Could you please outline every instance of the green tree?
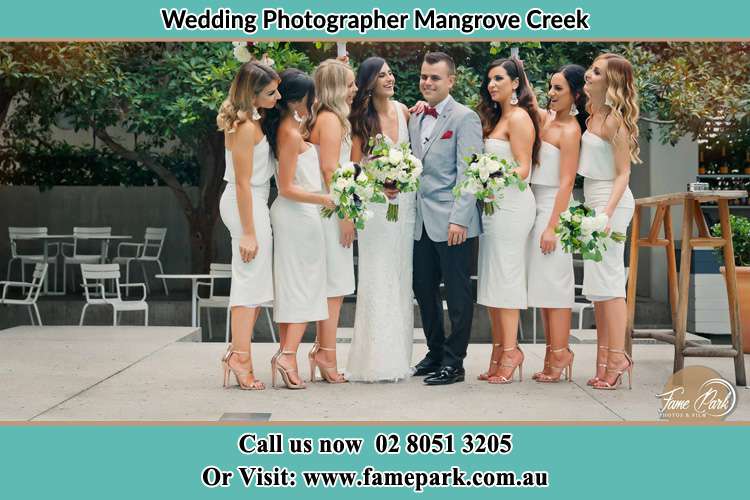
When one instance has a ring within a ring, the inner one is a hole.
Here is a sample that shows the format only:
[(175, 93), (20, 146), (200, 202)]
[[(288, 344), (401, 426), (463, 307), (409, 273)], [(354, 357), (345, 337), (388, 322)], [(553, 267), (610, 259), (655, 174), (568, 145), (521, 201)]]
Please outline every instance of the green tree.
[[(219, 216), (219, 204), (225, 165), (224, 135), (217, 130), (215, 119), (217, 111), (240, 64), (234, 57), (230, 43), (116, 43), (99, 46), (100, 51), (91, 56), (97, 58), (97, 71), (89, 73), (74, 86), (66, 86), (57, 103), (57, 111), (63, 112), (74, 122), (77, 129), (93, 129), (95, 135), (114, 153), (127, 160), (135, 161), (157, 175), (161, 182), (170, 188), (185, 214), (190, 227), (192, 271), (206, 271), (212, 258), (213, 250), (211, 243), (213, 230)], [(307, 70), (312, 69), (306, 56), (284, 44), (256, 44), (252, 52), (259, 58), (266, 52), (276, 63), (276, 69), (292, 66)], [(171, 154), (178, 157), (192, 156), (198, 166), (198, 195), (190, 196), (189, 185), (182, 183), (173, 163), (162, 160)], [(28, 117), (50, 114), (38, 100), (32, 100), (24, 106), (25, 122), (31, 122)], [(122, 128), (138, 137), (137, 145), (119, 139), (110, 131), (114, 127)]]

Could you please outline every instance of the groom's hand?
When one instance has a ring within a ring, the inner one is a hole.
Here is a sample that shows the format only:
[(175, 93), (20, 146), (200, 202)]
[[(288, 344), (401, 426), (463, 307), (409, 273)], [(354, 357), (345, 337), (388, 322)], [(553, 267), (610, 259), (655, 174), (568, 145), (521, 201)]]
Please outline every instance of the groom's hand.
[(467, 228), (463, 226), (456, 224), (450, 223), (448, 230), (448, 238), (447, 242), (448, 246), (459, 245), (465, 242), (467, 238)]

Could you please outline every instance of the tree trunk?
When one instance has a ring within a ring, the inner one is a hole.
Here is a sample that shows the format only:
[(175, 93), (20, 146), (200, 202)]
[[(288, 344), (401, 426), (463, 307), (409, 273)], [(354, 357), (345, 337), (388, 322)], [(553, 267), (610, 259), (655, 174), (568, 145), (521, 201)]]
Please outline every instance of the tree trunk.
[(173, 173), (155, 161), (147, 154), (126, 148), (113, 139), (104, 128), (94, 130), (97, 136), (114, 152), (124, 158), (139, 162), (158, 175), (160, 179), (166, 183), (176, 197), (188, 221), (191, 253), (191, 273), (207, 273), (214, 256), (214, 250), (212, 238), (215, 225), (219, 215), (219, 200), (223, 185), (224, 157), (223, 134), (212, 134), (193, 146), (201, 170), (199, 191), (197, 205), (194, 205), (185, 189), (179, 182)]
[(190, 234), (191, 262), (191, 273), (208, 273), (210, 264), (213, 260), (214, 250), (212, 240), (213, 231), (216, 221), (215, 217), (211, 217), (209, 213), (204, 210), (197, 209), (191, 214), (187, 214), (188, 218)]

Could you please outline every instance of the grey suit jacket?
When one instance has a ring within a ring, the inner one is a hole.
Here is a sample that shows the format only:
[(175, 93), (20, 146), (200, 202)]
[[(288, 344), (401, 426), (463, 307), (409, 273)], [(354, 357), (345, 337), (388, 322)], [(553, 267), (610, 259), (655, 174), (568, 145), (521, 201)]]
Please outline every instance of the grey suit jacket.
[(478, 115), (472, 110), (449, 97), (447, 103), (434, 126), (430, 139), (426, 144), (422, 144), (421, 127), (423, 115), (414, 115), (409, 122), (409, 134), (413, 153), (423, 162), (423, 170), (416, 198), (416, 220), (414, 238), (418, 241), (421, 237), (423, 223), (430, 240), (437, 242), (447, 242), (448, 227), (451, 222), (468, 228), (468, 237), (477, 237), (481, 232), (481, 216), (474, 196), (469, 194), (456, 199), (451, 191), (464, 177), (464, 173), (467, 167), (463, 157), (484, 151), (481, 124)]

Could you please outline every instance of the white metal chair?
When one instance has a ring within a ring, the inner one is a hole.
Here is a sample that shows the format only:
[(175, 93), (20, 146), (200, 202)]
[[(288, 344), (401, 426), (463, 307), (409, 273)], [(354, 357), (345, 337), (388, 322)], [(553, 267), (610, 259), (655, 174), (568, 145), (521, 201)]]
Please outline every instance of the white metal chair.
[[(0, 298), (0, 304), (5, 305), (16, 305), (27, 306), (32, 325), (36, 324), (32, 312), (32, 308), (36, 315), (36, 322), (39, 326), (43, 325), (37, 305), (37, 300), (41, 291), (43, 283), (45, 282), (48, 267), (48, 263), (36, 263), (34, 268), (33, 277), (31, 282), (0, 281), (0, 285), (3, 287), (2, 294)], [(21, 288), (26, 295), (22, 298), (8, 298), (8, 290), (12, 287), (16, 287)], [(25, 292), (28, 287), (29, 291)]]
[[(144, 283), (120, 284), (120, 266), (116, 264), (81, 264), (84, 292), (86, 299), (78, 326), (82, 326), (87, 308), (92, 305), (105, 305), (113, 308), (113, 325), (117, 327), (122, 311), (144, 311), (144, 326), (148, 326), (148, 305), (146, 301), (147, 293)], [(123, 300), (120, 288), (142, 287), (143, 297), (138, 300)], [(109, 280), (114, 283), (115, 297), (109, 297), (105, 291), (105, 283)]]
[[(225, 334), (226, 342), (229, 343), (231, 336), (231, 317), (230, 296), (216, 295), (215, 281), (221, 279), (231, 279), (231, 264), (226, 264), (212, 263), (210, 266), (210, 273), (212, 277), (209, 282), (198, 282), (198, 287), (209, 287), (209, 296), (205, 298), (198, 296), (198, 317), (200, 322), (202, 308), (206, 308), (208, 318), (208, 327), (209, 337), (212, 337), (212, 321), (210, 312), (212, 308), (222, 308), (226, 310), (226, 321)], [(271, 334), (273, 342), (276, 342), (276, 337), (269, 309), (273, 307), (270, 303), (261, 305), (264, 310)]]
[[(74, 265), (74, 271), (80, 264), (96, 264), (105, 262), (108, 250), (108, 240), (94, 240), (99, 249), (99, 253), (83, 253), (83, 241), (92, 236), (99, 237), (106, 237), (111, 235), (111, 227), (74, 227), (73, 230), (74, 239), (73, 243), (63, 243), (61, 246), (61, 252), (63, 260), (63, 291), (67, 291), (67, 277), (66, 270), (69, 265)], [(66, 248), (71, 250), (71, 255), (65, 252)], [(75, 278), (72, 279), (73, 283), (75, 283)], [(85, 250), (89, 252), (92, 250)]]
[[(30, 264), (42, 263), (44, 260), (44, 253), (36, 254), (26, 253), (19, 249), (19, 241), (32, 242), (34, 236), (46, 236), (48, 233), (48, 228), (44, 227), (8, 227), (10, 243), (11, 257), (8, 263), (6, 280), (11, 281), (11, 275), (12, 263), (19, 259), (21, 263), (21, 281), (25, 282), (25, 267)], [(58, 242), (50, 243), (43, 241), (42, 245), (47, 245), (48, 251), (47, 264), (54, 265), (55, 291), (58, 287), (57, 278), (57, 259), (60, 252), (60, 247)], [(48, 276), (46, 276), (44, 285), (45, 287), (45, 294), (49, 289)], [(54, 254), (49, 253), (49, 249), (54, 249)]]
[(212, 327), (211, 308), (225, 309), (227, 314), (226, 327), (228, 337), (230, 328), (230, 321), (229, 296), (221, 295), (216, 295), (216, 280), (231, 280), (231, 264), (210, 263), (209, 273), (211, 277), (209, 282), (197, 282), (198, 290), (202, 287), (208, 287), (209, 291), (208, 297), (197, 296), (197, 308), (199, 325), (202, 317), (201, 312), (204, 307), (207, 313), (209, 337), (212, 337)]
[[(164, 273), (160, 257), (164, 244), (167, 228), (161, 228), (147, 227), (145, 231), (144, 239), (143, 243), (138, 243), (122, 242), (117, 245), (117, 256), (111, 261), (120, 265), (125, 265), (125, 280), (126, 284), (130, 283), (130, 265), (137, 262), (141, 268), (145, 285), (148, 293), (150, 293), (149, 283), (145, 268), (145, 263), (150, 262), (155, 262), (158, 267), (161, 274), (165, 274)], [(128, 248), (134, 249), (135, 254), (131, 256), (122, 255), (122, 250)], [(165, 295), (168, 295), (168, 289), (166, 279), (162, 279)]]

